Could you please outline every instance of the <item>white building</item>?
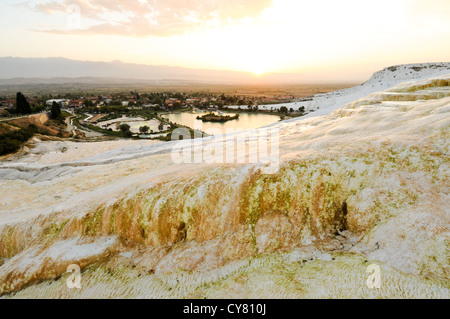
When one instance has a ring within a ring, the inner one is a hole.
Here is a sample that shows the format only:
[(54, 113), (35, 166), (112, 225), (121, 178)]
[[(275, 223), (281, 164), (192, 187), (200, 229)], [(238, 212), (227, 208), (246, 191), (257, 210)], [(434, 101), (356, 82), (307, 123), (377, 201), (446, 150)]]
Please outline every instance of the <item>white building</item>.
[(65, 99), (54, 99), (46, 101), (46, 105), (51, 107), (53, 104), (53, 102), (55, 102), (61, 106), (59, 107), (64, 107), (68, 105), (69, 104), (69, 100)]

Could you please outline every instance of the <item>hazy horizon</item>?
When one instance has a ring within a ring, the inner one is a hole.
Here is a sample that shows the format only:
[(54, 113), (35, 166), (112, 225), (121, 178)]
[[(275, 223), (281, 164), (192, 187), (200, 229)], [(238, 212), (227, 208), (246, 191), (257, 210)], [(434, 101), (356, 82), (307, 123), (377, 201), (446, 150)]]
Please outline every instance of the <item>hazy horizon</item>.
[[(155, 81), (160, 80), (175, 80), (191, 82), (198, 82), (207, 81), (222, 84), (244, 84), (248, 85), (269, 84), (298, 84), (349, 83), (356, 84), (360, 82), (337, 79), (330, 81), (326, 78), (298, 73), (290, 73), (272, 72), (259, 75), (246, 71), (237, 71), (222, 69), (188, 68), (181, 66), (158, 65), (129, 63), (118, 60), (112, 61), (87, 61), (70, 59), (63, 57), (31, 58), (6, 56), (8, 57), (0, 57), (0, 80), (29, 79), (38, 79), (47, 80), (58, 79), (101, 78), (113, 80)], [(365, 77), (364, 81), (369, 80)]]

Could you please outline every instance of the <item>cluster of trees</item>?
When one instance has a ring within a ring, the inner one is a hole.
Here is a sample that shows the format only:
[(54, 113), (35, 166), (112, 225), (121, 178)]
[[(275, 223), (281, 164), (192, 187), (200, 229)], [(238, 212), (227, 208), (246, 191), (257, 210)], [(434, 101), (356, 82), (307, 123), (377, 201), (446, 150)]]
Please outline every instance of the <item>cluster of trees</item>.
[[(121, 124), (119, 127), (119, 128), (121, 132), (124, 137), (132, 137), (133, 134), (132, 134), (130, 125), (126, 124)], [(148, 126), (143, 126), (139, 128), (139, 132), (142, 134), (154, 133), (153, 132)], [(158, 129), (161, 131), (165, 130), (164, 129), (164, 124), (162, 123), (160, 123)]]
[[(172, 92), (162, 92), (146, 93), (140, 94), (136, 91), (132, 91), (128, 94), (113, 94), (112, 99), (108, 106), (121, 106), (123, 101), (128, 100), (130, 96), (134, 97), (137, 103), (130, 102), (128, 106), (141, 106), (143, 103), (143, 99), (148, 99), (147, 103), (163, 106), (168, 99), (176, 99), (183, 102), (190, 98), (205, 98), (209, 100), (215, 98), (221, 100), (221, 102), (215, 103), (220, 109), (226, 105), (246, 105), (250, 104), (253, 105), (254, 101), (242, 99), (237, 96), (221, 94), (218, 95), (210, 93), (201, 92), (186, 94), (188, 93)], [(194, 106), (197, 108), (202, 109), (207, 108), (211, 106), (211, 102), (196, 102)], [(176, 109), (181, 108), (182, 104), (177, 102), (171, 108)]]
[(121, 124), (119, 127), (120, 131), (122, 132), (123, 136), (128, 138), (132, 137), (132, 132), (129, 130), (131, 129), (130, 125), (126, 124)]
[[(175, 102), (171, 108), (172, 109), (179, 109), (186, 100), (190, 98), (198, 98), (207, 99), (203, 102), (196, 102), (194, 106), (197, 108), (202, 109), (209, 108), (212, 104), (222, 108), (228, 105), (244, 105), (253, 106), (255, 99), (239, 97), (235, 95), (216, 94), (204, 92), (191, 93), (171, 92), (138, 93), (137, 91), (132, 91), (127, 93), (115, 93), (111, 95), (111, 101), (101, 108), (101, 112), (108, 113), (119, 111), (123, 112), (128, 107), (137, 106), (141, 106), (147, 103), (164, 107), (169, 99), (175, 99), (181, 101), (181, 103)], [(97, 107), (92, 99), (85, 98), (83, 102), (84, 106), (83, 111), (90, 112), (98, 111)], [(56, 96), (50, 95), (43, 96), (44, 101), (45, 100), (56, 98), (78, 99), (80, 95), (70, 94), (62, 95), (60, 94)], [(136, 102), (130, 101), (125, 108), (122, 104), (123, 101), (129, 101), (130, 98), (133, 98)], [(96, 97), (99, 101), (103, 100), (102, 96)], [(88, 93), (81, 93), (85, 96), (92, 96)], [(210, 102), (214, 99), (220, 100), (217, 102)]]
[[(150, 130), (150, 127), (146, 126), (143, 126), (139, 128), (140, 133), (142, 134), (153, 133), (153, 130)], [(160, 123), (158, 127), (159, 132), (164, 130), (164, 123)]]
[[(294, 111), (294, 109), (292, 108), (288, 109), (286, 106), (282, 106), (280, 109), (280, 112), (286, 114), (290, 112), (293, 113)], [(303, 106), (299, 108), (299, 112), (303, 114), (305, 113), (305, 107)]]
[(27, 141), (37, 132), (37, 127), (31, 124), (28, 128), (22, 129), (1, 135), (0, 138), (0, 156), (10, 154), (15, 152)]
[(94, 107), (95, 105), (93, 101), (89, 99), (85, 99), (83, 102), (83, 103), (85, 106), (86, 107)]
[(146, 126), (141, 127), (139, 129), (140, 133), (145, 134), (146, 134), (150, 131), (150, 127)]
[(223, 123), (229, 121), (234, 120), (239, 118), (239, 114), (234, 115), (236, 116), (222, 115), (217, 115), (213, 113), (209, 113), (202, 116), (198, 116), (197, 119), (197, 120), (201, 120), (204, 122), (216, 122)]
[(119, 105), (121, 106), (104, 106), (100, 107), (100, 112), (103, 113), (121, 113), (123, 112), (128, 113), (129, 111), (127, 108), (122, 106), (122, 104)]

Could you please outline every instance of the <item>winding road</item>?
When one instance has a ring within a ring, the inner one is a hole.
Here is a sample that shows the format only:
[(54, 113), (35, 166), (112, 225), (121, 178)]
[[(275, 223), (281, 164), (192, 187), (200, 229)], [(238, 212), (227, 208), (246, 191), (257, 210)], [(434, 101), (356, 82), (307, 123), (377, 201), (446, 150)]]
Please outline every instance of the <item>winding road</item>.
[(95, 137), (99, 137), (104, 136), (103, 134), (96, 132), (88, 130), (81, 129), (74, 125), (73, 122), (73, 121), (76, 116), (72, 112), (68, 112), (74, 115), (71, 116), (66, 118), (67, 131), (70, 132), (72, 132), (75, 137), (77, 134), (76, 132), (77, 130), (82, 132), (83, 133), (84, 133), (87, 138)]

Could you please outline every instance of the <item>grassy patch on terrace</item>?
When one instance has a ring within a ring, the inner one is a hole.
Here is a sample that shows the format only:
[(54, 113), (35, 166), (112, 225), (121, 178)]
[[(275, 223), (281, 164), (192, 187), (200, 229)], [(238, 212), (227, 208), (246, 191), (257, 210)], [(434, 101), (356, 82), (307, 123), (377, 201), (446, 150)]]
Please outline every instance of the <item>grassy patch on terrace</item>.
[(423, 85), (416, 86), (412, 86), (408, 88), (401, 90), (398, 91), (401, 92), (414, 92), (431, 88), (440, 87), (450, 87), (450, 79), (440, 79), (438, 80), (434, 80), (427, 84)]

